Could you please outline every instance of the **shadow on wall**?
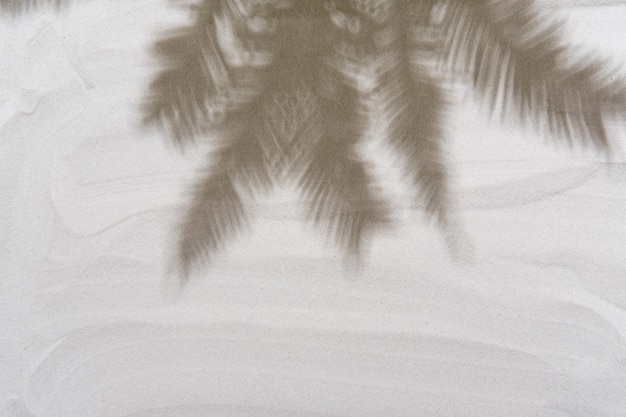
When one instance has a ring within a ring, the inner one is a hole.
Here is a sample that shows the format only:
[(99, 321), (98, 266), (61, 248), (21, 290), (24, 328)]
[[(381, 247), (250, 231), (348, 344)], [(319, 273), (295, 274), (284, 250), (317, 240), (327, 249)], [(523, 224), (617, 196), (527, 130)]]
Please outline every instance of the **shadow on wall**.
[[(364, 245), (372, 233), (393, 223), (390, 207), (368, 169), (360, 148), (376, 125), (401, 162), (407, 182), (412, 185), (417, 203), (447, 234), (455, 233), (447, 166), (444, 154), (447, 107), (446, 86), (451, 82), (468, 82), (490, 109), (491, 114), (514, 119), (551, 134), (559, 142), (571, 146), (590, 147), (609, 158), (615, 149), (606, 134), (605, 121), (626, 109), (626, 79), (608, 72), (609, 64), (601, 60), (577, 59), (577, 52), (567, 47), (562, 25), (554, 22), (534, 2), (521, 0), (303, 0), (245, 1), (205, 0), (182, 6), (192, 9), (193, 22), (161, 34), (153, 49), (162, 68), (148, 88), (142, 110), (145, 127), (157, 126), (175, 146), (184, 149), (208, 134), (218, 138), (207, 158), (207, 166), (190, 192), (188, 207), (177, 230), (173, 267), (184, 283), (194, 267), (207, 261), (233, 238), (250, 217), (249, 200), (282, 184), (297, 183), (308, 208), (308, 218), (334, 239), (347, 257), (359, 260)], [(19, 14), (49, 3), (60, 8), (71, 1), (22, 1), (0, 0), (2, 11)]]

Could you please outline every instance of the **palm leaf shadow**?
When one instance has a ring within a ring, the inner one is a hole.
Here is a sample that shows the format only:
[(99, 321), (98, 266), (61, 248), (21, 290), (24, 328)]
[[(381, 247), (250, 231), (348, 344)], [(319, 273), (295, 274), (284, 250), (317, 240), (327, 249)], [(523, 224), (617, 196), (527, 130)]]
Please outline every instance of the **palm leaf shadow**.
[[(378, 194), (364, 162), (359, 154), (358, 146), (364, 136), (365, 124), (356, 91), (345, 85), (338, 85), (331, 96), (318, 95), (317, 100), (319, 111), (317, 126), (317, 137), (312, 141), (316, 144), (297, 157), (300, 161), (301, 171), (299, 182), (304, 199), (309, 203), (308, 216), (317, 225), (326, 224), (327, 236), (337, 242), (347, 257), (354, 259), (358, 265), (365, 237), (374, 231), (391, 223), (386, 202)], [(301, 140), (309, 140), (309, 136)]]
[(74, 0), (0, 0), (0, 13), (8, 13), (14, 15), (18, 15), (30, 12), (45, 7), (52, 7), (57, 10), (59, 10), (71, 6)]
[(626, 102), (626, 83), (623, 77), (616, 74), (607, 61), (585, 55), (572, 62), (580, 53), (565, 42), (565, 25), (548, 19), (532, 1), (476, 0), (446, 0), (447, 9), (443, 23), (445, 38), (444, 57), (449, 68), (469, 75), (476, 91), (487, 103), (492, 114), (500, 113), (503, 118), (513, 117), (540, 130), (546, 130), (556, 139), (560, 139), (570, 146), (591, 147), (610, 156), (613, 146), (608, 138), (605, 122), (607, 116), (623, 114)]
[(249, 195), (258, 190), (269, 190), (272, 184), (263, 142), (267, 135), (263, 118), (264, 114), (263, 98), (259, 98), (248, 116), (253, 116), (242, 126), (231, 129), (218, 147), (208, 155), (209, 165), (204, 176), (196, 183), (192, 190), (189, 205), (177, 232), (179, 238), (174, 266), (184, 281), (189, 277), (193, 266), (208, 262), (215, 251), (223, 247), (244, 225), (250, 215), (241, 195), (242, 191), (237, 185), (244, 184)]
[[(600, 59), (567, 63), (566, 58), (576, 57), (576, 50), (564, 46), (563, 27), (542, 15), (531, 0), (425, 0), (400, 2), (364, 2), (373, 7), (361, 8), (337, 1), (329, 9), (320, 2), (296, 2), (280, 17), (299, 18), (298, 24), (307, 28), (314, 20), (320, 39), (299, 37), (293, 24), (277, 24), (279, 34), (273, 38), (276, 55), (268, 71), (281, 76), (264, 78), (266, 94), (274, 92), (286, 95), (286, 102), (297, 102), (296, 86), (300, 83), (313, 95), (314, 115), (302, 118), (295, 112), (283, 111), (267, 116), (274, 148), (265, 148), (272, 174), (280, 176), (288, 166), (290, 175), (298, 175), (304, 198), (309, 202), (309, 216), (316, 225), (326, 221), (327, 231), (349, 256), (359, 255), (363, 237), (381, 225), (390, 223), (387, 203), (377, 193), (356, 148), (365, 135), (363, 110), (359, 103), (368, 96), (377, 95), (380, 114), (387, 119), (389, 142), (404, 160), (406, 176), (419, 191), (415, 196), (424, 202), (426, 212), (445, 228), (450, 225), (450, 204), (448, 169), (443, 152), (446, 103), (441, 75), (433, 72), (429, 61), (438, 61), (437, 69), (469, 81), (479, 95), (488, 105), (492, 114), (501, 114), (503, 118), (515, 117), (539, 130), (545, 130), (570, 146), (592, 146), (595, 151), (610, 155), (613, 148), (605, 127), (606, 117), (625, 111), (626, 81), (614, 75), (611, 82), (605, 82), (608, 64)], [(345, 81), (346, 71), (334, 75), (334, 92), (326, 94), (322, 80), (327, 79), (329, 59), (340, 67), (374, 65), (371, 60), (353, 59), (362, 50), (379, 62), (375, 87), (365, 92)], [(190, 136), (199, 133), (197, 115), (206, 109), (200, 98), (184, 103), (169, 100), (176, 112), (153, 114), (152, 119), (166, 121)], [(304, 65), (296, 59), (285, 59), (289, 54), (303, 56), (298, 48), (312, 52)], [(369, 24), (360, 32), (349, 27), (357, 21)], [(204, 87), (204, 100), (217, 92)], [(254, 41), (254, 34), (243, 31), (242, 38)], [(218, 58), (213, 64), (227, 68)], [(290, 83), (288, 74), (297, 81)]]
[(222, 12), (221, 2), (206, 1), (193, 8), (196, 20), (190, 25), (173, 29), (163, 34), (153, 47), (153, 53), (160, 62), (162, 69), (150, 85), (142, 107), (143, 121), (145, 126), (154, 125), (163, 129), (174, 144), (181, 148), (196, 137), (207, 133), (208, 128), (220, 120), (224, 113), (226, 104), (226, 95), (234, 88), (232, 75), (219, 48), (215, 20), (215, 15)]
[[(193, 23), (165, 33), (155, 42), (153, 51), (161, 68), (150, 85), (142, 109), (144, 125), (162, 129), (174, 145), (181, 148), (208, 136), (218, 137), (215, 150), (208, 155), (208, 167), (191, 191), (189, 207), (179, 226), (175, 264), (185, 279), (194, 265), (206, 261), (244, 226), (250, 211), (243, 196), (271, 190), (276, 181), (296, 177), (309, 208), (309, 218), (335, 240), (348, 256), (358, 256), (367, 235), (390, 222), (388, 204), (378, 192), (357, 149), (366, 135), (366, 121), (376, 115), (364, 111), (362, 103), (375, 96), (378, 108), (373, 112), (387, 120), (386, 139), (404, 161), (405, 172), (425, 210), (442, 228), (450, 228), (451, 204), (447, 165), (444, 155), (444, 132), (446, 108), (444, 81), (447, 77), (469, 83), (493, 114), (505, 119), (515, 118), (570, 147), (589, 148), (610, 158), (616, 146), (607, 133), (606, 119), (623, 115), (626, 108), (626, 80), (605, 60), (583, 55), (565, 42), (564, 25), (545, 16), (534, 0), (290, 0), (262, 1), (200, 0), (195, 2), (171, 0), (172, 4), (193, 8)], [(47, 5), (59, 9), (70, 5), (72, 0), (0, 0), (0, 12), (16, 15)], [(375, 69), (374, 86), (363, 90), (353, 72), (371, 67)]]
[[(319, 93), (320, 78), (327, 79), (328, 66), (321, 65), (315, 52), (325, 50), (325, 39), (318, 40), (318, 45), (311, 47), (310, 35), (331, 25), (323, 20), (302, 18), (291, 11), (282, 28), (291, 36), (282, 36), (277, 42), (280, 46), (271, 67), (251, 71), (247, 68), (239, 70), (240, 76), (262, 80), (265, 87), (254, 93), (248, 87), (249, 96), (256, 96), (255, 105), (245, 104), (237, 110), (231, 109), (220, 121), (207, 121), (207, 114), (195, 108), (206, 103), (207, 96), (199, 95), (188, 102), (180, 98), (185, 96), (179, 92), (170, 100), (171, 92), (195, 88), (187, 82), (190, 63), (206, 65), (205, 59), (189, 54), (161, 74), (152, 85), (152, 93), (145, 108), (146, 123), (168, 123), (172, 140), (179, 145), (202, 134), (201, 123), (217, 127), (224, 137), (221, 141), (229, 156), (229, 163), (222, 164), (223, 156), (218, 150), (214, 169), (192, 191), (190, 208), (179, 229), (179, 245), (176, 263), (183, 277), (187, 277), (191, 266), (199, 260), (206, 259), (240, 228), (247, 212), (233, 182), (239, 176), (238, 184), (254, 191), (250, 176), (241, 177), (238, 173), (250, 165), (250, 160), (246, 164), (232, 163), (241, 155), (256, 155), (257, 172), (263, 172), (264, 186), (268, 188), (287, 171), (292, 175), (300, 177), (299, 183), (309, 204), (309, 218), (317, 225), (326, 224), (327, 234), (341, 246), (347, 255), (357, 258), (361, 250), (364, 234), (388, 222), (385, 204), (374, 195), (369, 177), (356, 149), (363, 133), (356, 92), (348, 87), (345, 80), (332, 87), (342, 91), (334, 97)], [(186, 37), (193, 33), (207, 33), (200, 26), (215, 27), (215, 23), (197, 19), (192, 30), (179, 31), (158, 43), (156, 52), (167, 55), (166, 62), (175, 61)], [(220, 50), (212, 48), (211, 55), (219, 64), (229, 82), (236, 79), (232, 74), (238, 70), (225, 64), (226, 60)], [(214, 79), (208, 76), (202, 89), (211, 101), (211, 95), (220, 94)], [(245, 131), (235, 140), (229, 132)], [(250, 149), (251, 143), (259, 143), (258, 149)], [(308, 8), (307, 13), (317, 14), (318, 10)], [(305, 44), (308, 55), (299, 52)], [(229, 84), (233, 88), (239, 87), (236, 81)], [(234, 211), (232, 216), (225, 213), (229, 210)], [(293, 79), (293, 73), (302, 75)]]

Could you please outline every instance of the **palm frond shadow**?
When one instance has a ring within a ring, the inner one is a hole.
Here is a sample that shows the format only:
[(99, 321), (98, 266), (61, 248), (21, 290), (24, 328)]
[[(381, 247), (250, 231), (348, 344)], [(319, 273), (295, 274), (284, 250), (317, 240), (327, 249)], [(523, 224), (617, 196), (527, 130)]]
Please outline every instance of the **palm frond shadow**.
[[(392, 223), (389, 206), (358, 150), (368, 134), (368, 121), (385, 122), (385, 139), (403, 163), (405, 175), (426, 214), (440, 225), (448, 235), (459, 227), (453, 215), (448, 166), (445, 159), (446, 83), (451, 79), (469, 84), (489, 109), (491, 115), (518, 121), (554, 138), (554, 143), (590, 149), (610, 159), (617, 145), (607, 135), (607, 119), (624, 116), (626, 108), (626, 79), (602, 59), (583, 55), (567, 44), (564, 25), (546, 16), (533, 0), (196, 0), (170, 0), (173, 6), (190, 7), (194, 17), (190, 24), (162, 34), (152, 48), (160, 68), (149, 87), (142, 109), (144, 125), (160, 128), (175, 146), (182, 148), (209, 137), (216, 138), (215, 151), (208, 155), (208, 167), (191, 191), (189, 207), (180, 224), (174, 263), (185, 281), (193, 267), (208, 260), (236, 234), (250, 216), (250, 208), (244, 198), (270, 191), (277, 182), (292, 179), (300, 186), (310, 221), (323, 228), (348, 256), (358, 257), (371, 233)], [(0, 0), (0, 11), (17, 14), (45, 5), (64, 7), (71, 0)]]
[[(167, 66), (152, 85), (146, 120), (167, 125), (172, 140), (179, 143), (205, 135), (213, 129), (224, 133), (225, 120), (246, 126), (251, 116), (257, 123), (250, 133), (264, 132), (258, 150), (269, 185), (285, 177), (297, 178), (313, 224), (326, 226), (326, 231), (348, 255), (358, 257), (365, 238), (378, 228), (391, 224), (389, 204), (377, 190), (357, 148), (367, 135), (367, 120), (376, 117), (385, 121), (387, 141), (403, 161), (406, 176), (416, 191), (415, 199), (423, 202), (424, 211), (450, 234), (458, 225), (452, 219), (444, 129), (447, 104), (444, 87), (446, 76), (469, 82), (493, 114), (505, 119), (516, 118), (570, 146), (588, 147), (609, 157), (613, 149), (605, 124), (608, 117), (622, 115), (626, 107), (626, 81), (610, 70), (607, 61), (585, 58), (572, 63), (577, 51), (565, 46), (562, 24), (546, 18), (531, 0), (412, 0), (294, 1), (259, 3), (203, 2), (194, 26), (158, 42), (157, 50)], [(191, 241), (213, 253), (216, 232), (230, 223), (210, 211), (222, 200), (198, 189), (192, 198), (191, 213), (202, 212), (203, 216), (188, 216), (181, 234), (181, 248)], [(185, 268), (195, 260), (183, 248), (178, 260)], [(265, 97), (265, 116), (259, 117), (254, 97)], [(212, 100), (223, 100), (219, 119), (211, 115)], [(367, 111), (364, 101), (376, 102), (374, 111)], [(207, 190), (214, 189), (212, 178), (201, 185)], [(219, 21), (227, 31), (219, 33), (214, 30)], [(244, 209), (234, 201), (232, 211), (239, 213)], [(238, 60), (232, 56), (262, 57), (258, 59)], [(240, 74), (245, 74), (253, 83), (242, 83)]]
[(447, 10), (442, 24), (446, 36), (444, 40), (444, 56), (449, 68), (469, 74), (475, 90), (488, 104), (492, 114), (500, 113), (503, 118), (515, 117), (522, 122), (547, 131), (570, 146), (592, 147), (596, 151), (609, 154), (612, 150), (605, 124), (605, 117), (623, 113), (626, 100), (626, 91), (624, 78), (615, 74), (607, 61), (589, 56), (579, 56), (564, 41), (565, 23), (552, 21), (541, 14), (533, 2), (496, 0), (460, 1), (448, 0), (446, 4)]
[(0, 13), (8, 13), (14, 15), (18, 15), (30, 12), (45, 7), (51, 7), (57, 10), (69, 7), (73, 2), (73, 0), (0, 0)]

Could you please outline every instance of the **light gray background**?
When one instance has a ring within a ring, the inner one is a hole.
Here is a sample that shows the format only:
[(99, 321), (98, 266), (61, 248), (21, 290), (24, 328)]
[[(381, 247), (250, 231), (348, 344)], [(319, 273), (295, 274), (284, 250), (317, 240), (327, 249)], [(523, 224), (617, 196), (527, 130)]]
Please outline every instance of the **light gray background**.
[[(156, 0), (83, 2), (57, 16), (45, 10), (16, 20), (0, 19), (0, 375), (0, 414), (12, 417), (159, 416), (509, 416), (626, 416), (626, 267), (624, 257), (626, 242), (626, 176), (622, 162), (608, 166), (597, 156), (554, 149), (538, 134), (488, 120), (474, 102), (461, 91), (449, 124), (449, 154), (465, 234), (459, 263), (451, 259), (438, 230), (424, 222), (419, 210), (408, 208), (394, 170), (375, 143), (370, 146), (379, 171), (397, 200), (399, 228), (374, 240), (360, 275), (343, 266), (334, 249), (300, 219), (301, 209), (290, 190), (260, 203), (257, 219), (243, 238), (231, 245), (202, 276), (196, 276), (184, 293), (175, 295), (172, 279), (162, 273), (173, 226), (202, 153), (175, 154), (157, 134), (139, 130), (137, 106), (155, 69), (146, 49), (156, 31), (184, 19)], [(612, 57), (618, 65), (626, 63), (626, 6), (593, 7), (618, 1), (544, 1), (547, 8), (569, 21), (572, 42)], [(615, 139), (624, 141), (623, 125), (614, 123)]]

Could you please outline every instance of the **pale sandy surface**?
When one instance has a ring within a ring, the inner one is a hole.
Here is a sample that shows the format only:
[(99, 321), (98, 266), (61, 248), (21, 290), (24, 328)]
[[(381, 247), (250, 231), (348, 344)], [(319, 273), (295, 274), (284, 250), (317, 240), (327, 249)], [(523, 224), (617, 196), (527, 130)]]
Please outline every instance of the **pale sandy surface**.
[[(155, 31), (178, 19), (157, 0), (88, 2), (59, 17), (44, 12), (17, 20), (0, 20), (0, 393), (0, 415), (12, 417), (336, 416), (617, 417), (626, 416), (626, 174), (623, 164), (606, 165), (601, 158), (545, 147), (540, 136), (487, 120), (472, 101), (464, 101), (451, 116), (449, 148), (465, 239), (460, 248), (461, 262), (453, 262), (438, 231), (423, 222), (419, 209), (408, 209), (397, 187), (399, 228), (374, 240), (359, 275), (344, 267), (331, 246), (300, 220), (302, 209), (289, 191), (261, 203), (256, 222), (201, 276), (197, 276), (177, 299), (162, 271), (185, 188), (193, 179), (199, 158), (193, 151), (182, 157), (163, 144), (161, 136), (139, 131), (137, 105), (153, 73), (146, 49)], [(614, 56), (616, 63), (626, 63), (626, 6), (561, 10), (559, 15), (570, 18), (573, 42)], [(379, 157), (378, 171), (388, 184), (395, 184), (393, 165)], [(616, 139), (624, 141), (623, 124), (615, 123)]]

